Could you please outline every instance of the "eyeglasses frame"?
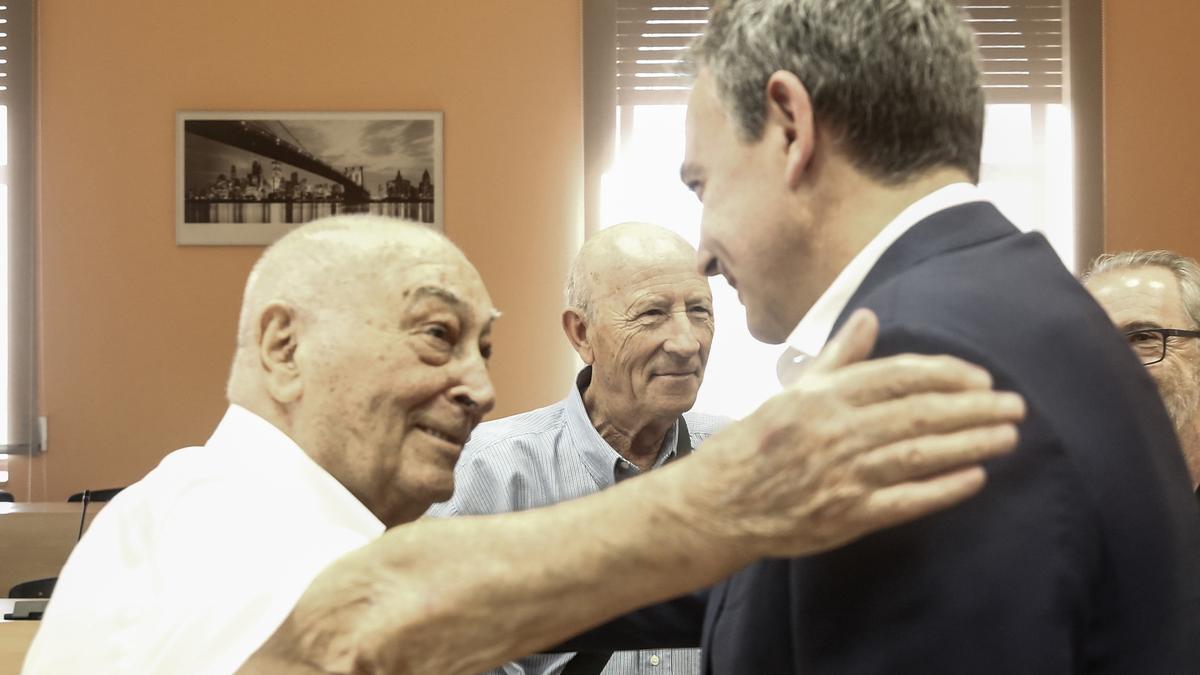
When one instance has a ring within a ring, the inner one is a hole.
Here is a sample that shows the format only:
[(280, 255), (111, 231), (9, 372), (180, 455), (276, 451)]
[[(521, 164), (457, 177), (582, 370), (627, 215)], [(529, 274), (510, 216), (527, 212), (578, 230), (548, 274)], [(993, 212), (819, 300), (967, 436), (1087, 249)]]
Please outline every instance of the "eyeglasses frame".
[(1144, 367), (1159, 363), (1165, 359), (1167, 352), (1167, 341), (1168, 337), (1200, 338), (1200, 330), (1192, 330), (1165, 328), (1141, 328), (1139, 329), (1124, 331), (1123, 335), (1127, 338), (1133, 335), (1147, 333), (1154, 333), (1160, 336), (1162, 344), (1161, 355), (1158, 359), (1148, 362), (1143, 362)]

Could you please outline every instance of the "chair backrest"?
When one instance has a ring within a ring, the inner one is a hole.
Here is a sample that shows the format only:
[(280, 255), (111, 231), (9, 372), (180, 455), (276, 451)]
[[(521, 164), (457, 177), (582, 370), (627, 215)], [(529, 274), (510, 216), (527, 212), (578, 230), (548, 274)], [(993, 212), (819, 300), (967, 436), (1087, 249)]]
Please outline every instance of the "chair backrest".
[[(125, 488), (119, 487), (117, 488), (111, 488), (95, 490), (90, 490), (89, 501), (98, 502), (96, 501), (106, 502), (110, 500)], [(72, 494), (68, 498), (67, 502), (81, 502), (83, 498), (84, 492)]]
[(12, 494), (6, 491), (0, 491), (0, 502), (14, 502), (14, 498)]
[(8, 594), (8, 598), (25, 599), (49, 598), (57, 582), (57, 577), (52, 577), (28, 581), (17, 584), (10, 589)]

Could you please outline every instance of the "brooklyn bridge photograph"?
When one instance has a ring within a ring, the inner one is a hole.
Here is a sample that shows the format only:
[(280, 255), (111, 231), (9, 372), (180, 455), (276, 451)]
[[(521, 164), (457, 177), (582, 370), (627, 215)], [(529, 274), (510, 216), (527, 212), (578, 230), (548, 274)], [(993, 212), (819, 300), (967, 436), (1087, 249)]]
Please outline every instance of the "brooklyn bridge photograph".
[(270, 243), (297, 225), (324, 216), (342, 213), (372, 213), (405, 218), (442, 228), (442, 117), (440, 112), (345, 113), (248, 113), (182, 112), (177, 114), (177, 242), (181, 244), (215, 244), (248, 245)]

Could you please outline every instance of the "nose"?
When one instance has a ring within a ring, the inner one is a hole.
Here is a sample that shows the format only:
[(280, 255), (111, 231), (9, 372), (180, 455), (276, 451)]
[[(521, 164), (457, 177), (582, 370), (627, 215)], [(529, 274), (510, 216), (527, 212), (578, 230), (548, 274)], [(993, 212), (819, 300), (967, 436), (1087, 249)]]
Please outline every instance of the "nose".
[(697, 272), (707, 277), (717, 276), (720, 272), (717, 257), (709, 252), (701, 245), (697, 252), (696, 263)]
[(681, 359), (690, 359), (698, 353), (701, 346), (697, 331), (702, 330), (692, 320), (686, 310), (673, 313), (668, 329), (669, 333), (663, 344), (663, 350)]
[(482, 416), (491, 410), (495, 403), (495, 393), (485, 361), (481, 356), (477, 356), (466, 363), (460, 381), (450, 392), (452, 400), (471, 414)]

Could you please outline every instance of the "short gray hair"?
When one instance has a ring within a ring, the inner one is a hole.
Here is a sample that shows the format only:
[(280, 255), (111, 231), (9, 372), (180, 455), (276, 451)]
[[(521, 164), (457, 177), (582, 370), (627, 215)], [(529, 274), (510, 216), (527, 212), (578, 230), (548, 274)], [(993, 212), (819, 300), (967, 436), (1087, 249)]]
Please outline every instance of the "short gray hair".
[(716, 0), (705, 32), (690, 49), (692, 66), (706, 68), (714, 78), (720, 99), (728, 106), (744, 140), (759, 140), (765, 125), (766, 84), (771, 74), (782, 69), (797, 75), (809, 92), (816, 120), (837, 135), (851, 161), (861, 170), (889, 184), (901, 184), (925, 170), (943, 166), (963, 169), (973, 181), (978, 181), (984, 110), (984, 102), (973, 35), (958, 9), (948, 0)]
[(1093, 260), (1087, 269), (1081, 276), (1081, 280), (1086, 282), (1092, 276), (1110, 271), (1149, 266), (1160, 267), (1171, 271), (1178, 280), (1183, 308), (1192, 323), (1192, 328), (1200, 328), (1200, 266), (1195, 259), (1167, 250), (1134, 250), (1122, 252), (1102, 254)]
[(576, 310), (590, 323), (594, 318), (593, 293), (593, 283), (588, 277), (588, 266), (583, 256), (577, 255), (569, 270), (565, 288), (567, 307)]

